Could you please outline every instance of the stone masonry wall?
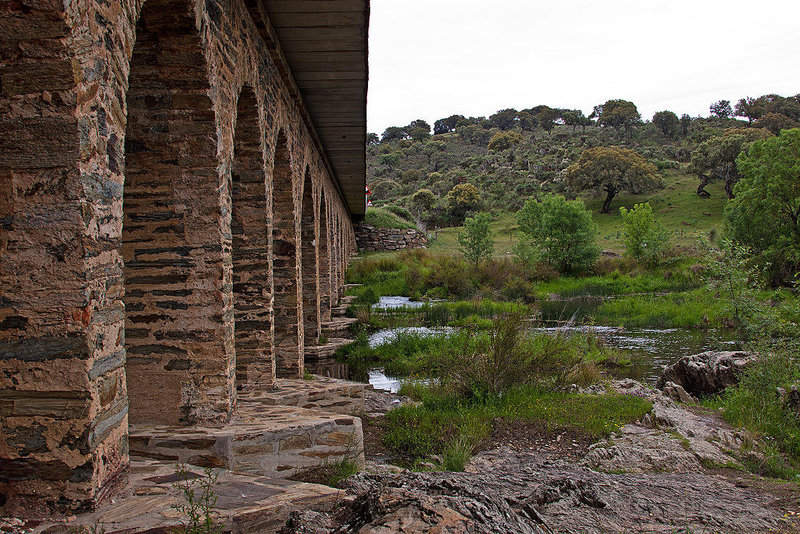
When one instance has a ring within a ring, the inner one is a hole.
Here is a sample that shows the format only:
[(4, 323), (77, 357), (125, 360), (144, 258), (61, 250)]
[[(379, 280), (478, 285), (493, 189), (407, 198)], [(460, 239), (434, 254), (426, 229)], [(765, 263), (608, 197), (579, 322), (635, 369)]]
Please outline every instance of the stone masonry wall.
[(379, 228), (367, 225), (359, 224), (354, 226), (355, 238), (358, 250), (363, 251), (387, 251), (404, 249), (409, 248), (426, 248), (428, 240), (424, 233), (413, 229), (401, 229)]
[[(285, 373), (303, 373), (304, 317), (320, 317), (319, 311), (303, 314), (303, 274), (320, 268), (301, 265), (316, 255), (302, 250), (303, 178), (309, 176), (314, 214), (325, 213), (326, 223), (313, 222), (315, 246), (327, 238), (319, 288), (328, 288), (330, 296), (305, 302), (337, 302), (343, 288), (345, 267), (356, 242), (346, 209), (256, 26), (255, 0), (16, 0), (0, 2), (0, 419), (0, 498), (7, 510), (45, 516), (52, 509), (84, 510), (102, 499), (128, 464), (128, 422), (223, 425), (236, 409), (236, 388), (272, 382), (281, 359), (278, 340), (287, 348)], [(278, 316), (286, 319), (277, 338)], [(237, 348), (244, 357), (237, 366)]]

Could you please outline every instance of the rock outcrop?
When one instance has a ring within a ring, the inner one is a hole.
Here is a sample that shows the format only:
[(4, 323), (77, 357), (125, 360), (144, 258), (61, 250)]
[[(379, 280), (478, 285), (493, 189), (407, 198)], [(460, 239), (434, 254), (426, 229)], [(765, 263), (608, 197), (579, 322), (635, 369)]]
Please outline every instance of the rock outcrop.
[(349, 496), (333, 513), (296, 512), (282, 533), (289, 534), (357, 533), (361, 534), (394, 533), (463, 533), (646, 532), (663, 533), (691, 531), (722, 532), (752, 532), (787, 531), (781, 511), (767, 504), (776, 496), (765, 492), (757, 492), (746, 484), (703, 473), (603, 473), (559, 463), (537, 461), (535, 455), (497, 449), (479, 454), (473, 459), (467, 472), (408, 472), (386, 475), (359, 474), (345, 481)]
[(662, 389), (670, 382), (683, 388), (691, 395), (705, 395), (718, 393), (731, 385), (737, 384), (741, 375), (745, 368), (756, 360), (756, 355), (742, 351), (709, 351), (682, 358), (674, 364), (665, 368), (656, 386)]

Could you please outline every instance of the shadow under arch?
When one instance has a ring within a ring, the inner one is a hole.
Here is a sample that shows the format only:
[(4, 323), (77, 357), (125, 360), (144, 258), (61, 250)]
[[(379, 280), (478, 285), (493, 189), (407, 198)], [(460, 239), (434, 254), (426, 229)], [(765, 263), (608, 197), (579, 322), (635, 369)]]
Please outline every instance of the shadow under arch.
[(305, 345), (316, 345), (321, 334), (319, 306), (318, 281), (319, 276), (317, 250), (318, 241), (316, 237), (316, 216), (313, 195), (313, 187), (310, 169), (307, 166), (304, 176), (303, 190), (301, 208), (301, 259), (302, 281), (302, 299)]
[(252, 88), (245, 84), (238, 98), (231, 179), (232, 210), (231, 224), (232, 242), (234, 329), (236, 361), (236, 389), (260, 386), (271, 386), (274, 381), (273, 338), (271, 309), (272, 293), (272, 262), (270, 257), (267, 185), (257, 98)]
[(125, 146), (126, 163), (123, 206), (122, 255), (124, 260), (126, 373), (131, 423), (187, 424), (228, 420), (233, 406), (229, 375), (233, 357), (230, 319), (219, 296), (223, 291), (223, 258), (216, 129), (206, 62), (192, 2), (184, 0), (146, 0), (136, 25), (136, 41), (130, 65)]
[(274, 350), (277, 376), (298, 378), (303, 376), (302, 326), (299, 287), (301, 282), (298, 252), (297, 211), (295, 201), (295, 190), (288, 141), (285, 133), (282, 129), (277, 136), (272, 177), (273, 243), (274, 331)]
[(323, 187), (320, 196), (319, 222), (318, 245), (318, 255), (320, 312), (320, 318), (322, 322), (331, 321), (331, 273), (329, 225), (328, 221), (329, 215), (329, 210), (327, 205), (328, 199)]

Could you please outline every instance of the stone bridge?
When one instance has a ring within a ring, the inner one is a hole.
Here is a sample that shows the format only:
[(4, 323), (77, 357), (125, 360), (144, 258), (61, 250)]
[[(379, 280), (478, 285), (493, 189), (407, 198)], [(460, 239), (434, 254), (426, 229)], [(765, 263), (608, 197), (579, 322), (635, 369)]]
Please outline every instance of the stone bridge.
[(364, 214), (368, 0), (0, 0), (0, 505), (86, 510), (102, 499), (129, 465), (129, 428), (136, 424), (221, 427), (237, 415), (237, 399), (249, 391), (270, 389), (279, 377), (303, 377), (305, 348), (317, 345), (323, 326), (343, 296), (344, 272), (355, 244), (352, 222)]

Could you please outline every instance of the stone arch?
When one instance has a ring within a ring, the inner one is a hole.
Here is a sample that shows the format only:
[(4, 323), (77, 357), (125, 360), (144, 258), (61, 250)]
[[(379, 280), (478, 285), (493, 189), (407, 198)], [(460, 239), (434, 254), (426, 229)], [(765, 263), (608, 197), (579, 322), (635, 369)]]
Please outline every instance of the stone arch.
[(325, 322), (331, 320), (331, 270), (330, 251), (329, 220), (328, 196), (323, 188), (321, 188), (319, 207), (318, 254), (320, 313), (320, 321)]
[(308, 345), (316, 345), (321, 332), (319, 307), (318, 282), (319, 276), (316, 225), (317, 216), (315, 212), (312, 177), (310, 167), (305, 168), (301, 208), (301, 261), (302, 283), (302, 297), (304, 328), (304, 336)]
[(230, 378), (233, 355), (230, 318), (223, 300), (223, 259), (216, 129), (207, 68), (192, 1), (146, 0), (136, 25), (136, 41), (130, 63), (125, 148), (126, 163), (123, 208), (122, 252), (124, 264), (126, 319), (125, 323), (126, 367), (131, 423), (191, 424), (195, 422), (227, 420), (232, 409)]
[(274, 343), (276, 370), (276, 375), (280, 377), (301, 377), (303, 373), (303, 358), (301, 308), (299, 299), (301, 282), (298, 253), (298, 241), (296, 219), (294, 178), (291, 163), (288, 140), (285, 133), (282, 129), (277, 136), (272, 177), (273, 241), (274, 328)]
[(231, 213), (232, 255), (233, 273), (232, 280), (235, 327), (234, 332), (236, 359), (236, 388), (272, 385), (275, 373), (273, 354), (272, 307), (272, 265), (270, 249), (269, 206), (265, 168), (262, 148), (258, 101), (252, 87), (245, 85), (240, 93), (237, 105), (233, 161), (231, 175), (232, 209)]

